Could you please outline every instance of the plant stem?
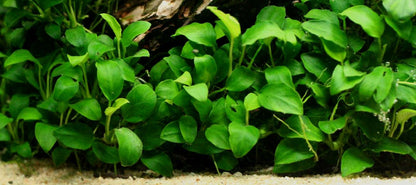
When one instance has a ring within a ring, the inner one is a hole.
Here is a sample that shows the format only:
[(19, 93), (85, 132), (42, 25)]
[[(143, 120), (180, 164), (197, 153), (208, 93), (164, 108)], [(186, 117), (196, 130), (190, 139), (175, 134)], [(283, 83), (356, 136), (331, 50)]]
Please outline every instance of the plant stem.
[(246, 46), (243, 46), (241, 55), (239, 61), (238, 66), (241, 66), (245, 55), (246, 50)]
[(228, 77), (230, 76), (233, 70), (232, 67), (233, 69), (233, 64), (232, 66), (233, 60), (233, 54), (234, 40), (232, 39), (230, 43), (229, 54), (229, 68)]
[(69, 109), (66, 116), (64, 124), (66, 125), (68, 123), (70, 115), (72, 111), (72, 108), (69, 108)]
[(260, 46), (256, 51), (256, 52), (253, 57), (250, 61), (249, 66), (248, 64), (248, 68), (249, 70), (252, 66), (255, 60), (255, 59), (261, 50), (263, 46), (264, 45), (260, 45)]
[(83, 65), (82, 63), (81, 68), (83, 72), (84, 82), (86, 93), (86, 98), (91, 98), (91, 94), (90, 94), (88, 82), (86, 69), (85, 69), (86, 67), (84, 63)]
[(77, 166), (79, 171), (82, 171), (81, 166), (80, 159), (77, 153), (77, 150), (74, 149), (74, 153), (76, 160)]
[(209, 96), (210, 97), (221, 92), (225, 91), (226, 89), (226, 87), (224, 87), (222, 88), (217, 90), (210, 93)]
[(122, 58), (121, 51), (120, 39), (118, 37), (117, 40), (117, 44), (118, 58), (122, 59), (120, 58)]
[(249, 124), (249, 111), (246, 111), (245, 120), (247, 127)]
[(114, 167), (114, 171), (116, 177), (118, 174), (117, 168), (117, 164), (115, 162)]
[(70, 21), (70, 27), (73, 28), (77, 25), (76, 15), (75, 14), (74, 9), (72, 5), (72, 1), (70, 0), (68, 0), (69, 7), (69, 11), (68, 13)]
[(268, 46), (268, 49), (271, 62), (272, 67), (276, 66), (275, 65), (274, 61), (273, 56), (271, 45), (270, 43)]
[(215, 156), (212, 154), (211, 156), (213, 160), (216, 170), (218, 175), (222, 175), (221, 174), (218, 167), (217, 163), (215, 159)]
[(38, 76), (39, 90), (43, 100), (46, 100), (46, 96), (44, 91), (43, 88), (42, 81), (41, 70), (41, 66), (38, 66), (39, 70), (38, 68)]

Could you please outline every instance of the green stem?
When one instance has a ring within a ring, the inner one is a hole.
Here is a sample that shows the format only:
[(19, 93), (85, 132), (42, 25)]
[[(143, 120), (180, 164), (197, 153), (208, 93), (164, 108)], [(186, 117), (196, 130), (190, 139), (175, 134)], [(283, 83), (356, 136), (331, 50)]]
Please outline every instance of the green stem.
[(91, 94), (90, 94), (88, 82), (86, 69), (84, 68), (86, 67), (84, 63), (83, 65), (82, 63), (81, 68), (83, 72), (84, 82), (86, 93), (86, 98), (91, 98)]
[(12, 137), (13, 141), (17, 141), (17, 137), (15, 133), (13, 128), (12, 123), (8, 123), (7, 126), (8, 130)]
[(40, 14), (40, 17), (44, 18), (45, 17), (45, 13), (44, 12), (36, 2), (32, 0), (30, 0), (31, 2), (36, 8)]
[(224, 87), (222, 88), (217, 90), (210, 93), (209, 96), (210, 97), (221, 92), (225, 91), (226, 89), (226, 87)]
[(63, 111), (60, 115), (60, 121), (59, 126), (62, 126), (63, 125), (64, 117), (64, 113)]
[(117, 164), (115, 162), (114, 167), (114, 171), (116, 178), (118, 174), (117, 168)]
[(80, 159), (78, 155), (77, 150), (74, 149), (74, 153), (76, 160), (77, 166), (79, 171), (82, 171), (81, 166)]
[(411, 85), (416, 85), (416, 82), (412, 82), (402, 81), (398, 81), (398, 84)]
[(246, 50), (246, 46), (243, 46), (241, 55), (239, 61), (238, 65), (241, 66), (245, 55)]
[(271, 62), (272, 67), (276, 66), (275, 65), (274, 61), (273, 56), (271, 45), (270, 43), (268, 46), (268, 49)]
[(38, 76), (39, 90), (41, 95), (44, 101), (45, 99), (46, 101), (46, 96), (44, 91), (43, 89), (41, 72), (41, 68), (42, 67), (38, 66), (39, 70), (38, 68)]
[[(112, 114), (108, 115), (107, 114), (105, 128), (105, 132), (104, 134), (105, 138), (103, 139), (106, 139), (110, 134), (110, 126)], [(108, 106), (109, 107), (111, 107), (112, 101), (109, 101)]]
[(120, 39), (118, 37), (117, 40), (117, 44), (118, 58), (122, 59), (120, 58), (122, 58), (121, 49)]
[(233, 54), (234, 40), (232, 39), (230, 43), (229, 54), (229, 68), (228, 77), (230, 76), (233, 70), (233, 64), (232, 66), (233, 60)]
[(248, 66), (248, 68), (249, 70), (252, 66), (257, 56), (261, 50), (263, 46), (264, 45), (260, 45), (260, 46), (256, 51), (256, 52), (253, 57), (252, 57)]
[(247, 127), (249, 124), (249, 111), (246, 111), (245, 120)]
[(68, 0), (69, 8), (69, 13), (68, 11), (70, 22), (70, 27), (73, 28), (77, 25), (76, 15), (74, 11), (74, 9), (72, 5), (72, 1), (70, 0)]
[(218, 175), (222, 175), (221, 174), (218, 167), (217, 163), (215, 159), (215, 156), (212, 154), (211, 156), (213, 160), (216, 170)]
[(66, 125), (68, 123), (70, 115), (72, 111), (72, 108), (69, 108), (69, 109), (66, 116), (64, 124)]

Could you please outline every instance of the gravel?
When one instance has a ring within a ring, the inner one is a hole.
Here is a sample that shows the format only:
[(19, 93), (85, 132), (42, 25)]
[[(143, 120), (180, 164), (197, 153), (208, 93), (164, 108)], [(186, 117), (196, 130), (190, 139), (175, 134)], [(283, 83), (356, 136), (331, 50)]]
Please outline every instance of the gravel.
[(271, 168), (261, 171), (257, 174), (251, 174), (249, 175), (239, 172), (232, 173), (224, 172), (220, 175), (206, 174), (184, 173), (179, 171), (174, 171), (174, 177), (170, 178), (160, 177), (153, 177), (158, 175), (149, 170), (144, 172), (125, 172), (131, 175), (125, 178), (105, 178), (101, 177), (95, 178), (92, 171), (86, 171), (80, 172), (73, 168), (65, 167), (61, 167), (57, 168), (52, 165), (50, 161), (43, 161), (33, 160), (25, 163), (11, 162), (0, 162), (0, 185), (6, 185), (11, 184), (16, 185), (25, 184), (90, 184), (94, 185), (109, 184), (124, 184), (128, 185), (132, 184), (157, 185), (168, 184), (177, 185), (190, 184), (194, 185), (215, 184), (223, 185), (244, 184), (257, 184), (261, 185), (274, 184), (283, 184), (288, 185), (292, 184), (313, 185), (317, 184), (358, 185), (389, 185), (394, 184), (403, 185), (416, 184), (416, 174), (403, 177), (398, 177), (384, 178), (375, 176), (367, 175), (356, 176), (351, 178), (343, 178), (339, 175), (318, 175), (299, 177), (278, 176), (271, 173)]

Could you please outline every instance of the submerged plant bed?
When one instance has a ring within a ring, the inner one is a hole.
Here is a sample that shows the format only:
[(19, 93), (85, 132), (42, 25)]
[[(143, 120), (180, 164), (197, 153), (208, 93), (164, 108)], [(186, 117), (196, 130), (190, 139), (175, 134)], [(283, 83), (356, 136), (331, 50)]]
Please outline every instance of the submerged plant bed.
[(93, 169), (99, 174), (108, 173), (121, 176), (126, 168), (141, 171), (149, 169), (167, 177), (173, 176), (174, 169), (192, 171), (241, 172), (271, 165), (275, 174), (306, 174), (339, 173), (344, 177), (365, 171), (414, 171), (416, 155), (416, 17), (416, 4), (411, 0), (330, 0), (309, 0), (269, 5), (256, 12), (254, 23), (248, 26), (240, 25), (240, 20), (216, 6), (208, 6), (205, 12), (216, 18), (207, 22), (192, 22), (177, 29), (170, 38), (178, 43), (163, 54), (165, 58), (155, 57), (138, 42), (153, 28), (149, 22), (139, 21), (123, 26), (112, 14), (118, 8), (117, 0), (111, 0), (105, 5), (82, 0), (30, 1), (10, 0), (1, 2), (0, 73), (0, 148), (4, 151), (1, 156), (3, 160), (24, 160), (34, 157), (50, 157), (56, 167), (71, 161), (80, 169)]

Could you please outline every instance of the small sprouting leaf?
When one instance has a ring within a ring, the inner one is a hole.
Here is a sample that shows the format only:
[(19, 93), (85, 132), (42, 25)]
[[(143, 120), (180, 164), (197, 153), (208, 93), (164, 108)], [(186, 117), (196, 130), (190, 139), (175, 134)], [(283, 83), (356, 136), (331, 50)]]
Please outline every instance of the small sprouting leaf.
[[(382, 18), (375, 12), (370, 8), (364, 5), (357, 5), (352, 7), (351, 7), (343, 11), (340, 15), (346, 16), (351, 20), (356, 23), (360, 25), (368, 35), (376, 38), (380, 38), (384, 31), (385, 26)], [(416, 11), (416, 6), (415, 8), (415, 13)]]
[(69, 101), (71, 98), (75, 96), (79, 89), (79, 83), (73, 80), (72, 78), (64, 76), (60, 76), (62, 77), (59, 77), (55, 84), (55, 89), (54, 87), (53, 95), (54, 99), (58, 101), (65, 102)]
[(170, 158), (167, 154), (162, 152), (162, 153), (157, 154), (153, 155), (144, 155), (142, 156), (141, 161), (145, 166), (154, 171), (166, 177), (170, 177), (174, 174), (172, 174), (173, 168), (172, 162)]
[(351, 174), (361, 172), (367, 168), (371, 167), (374, 165), (374, 161), (363, 153), (362, 151), (357, 148), (349, 148), (343, 153), (341, 161), (341, 173), (343, 177), (347, 176)]
[(22, 109), (18, 116), (17, 115), (17, 120), (23, 120), (27, 121), (40, 120), (42, 118), (42, 114), (35, 108), (31, 107), (27, 107), (23, 109)]
[(59, 166), (65, 162), (69, 157), (72, 152), (72, 150), (63, 147), (57, 146), (52, 153), (52, 159), (55, 165), (55, 166)]
[(104, 112), (106, 116), (110, 116), (111, 115), (116, 111), (120, 109), (123, 105), (130, 103), (129, 100), (128, 100), (124, 98), (120, 98), (116, 99), (114, 103), (111, 107), (107, 107)]
[(118, 40), (120, 40), (122, 36), (121, 30), (121, 26), (120, 25), (117, 21), (112, 15), (106, 13), (102, 13), (100, 14), (103, 19), (108, 23), (115, 35)]
[(231, 91), (235, 91), (237, 92), (242, 91), (248, 88), (255, 82), (256, 78), (254, 72), (244, 67), (238, 67), (232, 72), (231, 76), (227, 79), (226, 84), (226, 86), (227, 90)]
[(38, 59), (35, 58), (28, 50), (24, 49), (17, 49), (19, 50), (15, 50), (4, 62), (4, 67), (8, 67), (8, 66), (29, 61), (33, 62), (39, 66), (41, 66), (41, 65), (38, 60)]
[(109, 146), (106, 145), (98, 141), (95, 141), (92, 146), (92, 150), (96, 157), (101, 161), (108, 164), (115, 164), (119, 162), (119, 154), (117, 148)]
[(289, 128), (285, 125), (281, 124), (283, 125), (278, 129), (278, 133), (281, 137), (290, 138), (300, 138), (307, 139), (311, 141), (314, 141), (321, 142), (325, 140), (325, 136), (323, 132), (313, 124), (307, 116), (296, 116), (294, 115), (290, 117), (286, 120), (287, 125), (291, 128)]
[(278, 112), (301, 115), (303, 114), (303, 104), (300, 96), (294, 88), (281, 83), (282, 84), (269, 84), (265, 86), (260, 90), (260, 94), (258, 96), (258, 100), (261, 106), (267, 109)]
[(102, 115), (100, 105), (96, 99), (84, 99), (74, 104), (70, 104), (69, 106), (80, 114), (87, 118), (91, 120), (96, 121), (100, 120)]
[(87, 44), (86, 39), (87, 41), (87, 35), (83, 27), (81, 26), (77, 26), (79, 27), (67, 29), (65, 32), (65, 36), (67, 41), (71, 44), (76, 47), (81, 47)]
[(183, 137), (182, 136), (179, 126), (179, 122), (178, 121), (175, 121), (168, 123), (163, 129), (160, 135), (160, 138), (167, 141), (175, 143), (185, 143), (185, 141)]
[(184, 36), (189, 39), (189, 40), (202, 45), (210, 47), (216, 47), (216, 33), (213, 27), (210, 23), (195, 23), (197, 22), (190, 24), (182, 27), (176, 30), (176, 32), (173, 36), (183, 35)]
[(57, 139), (60, 142), (64, 145), (70, 148), (82, 150), (85, 150), (90, 148), (94, 140), (94, 135), (92, 130), (88, 125), (81, 123), (71, 123), (69, 124), (61, 127), (57, 129), (53, 132), (53, 134)]
[(277, 147), (275, 151), (275, 165), (277, 165), (288, 164), (297, 162), (314, 157), (314, 155), (310, 150), (305, 140), (301, 139), (290, 139), (284, 138), (286, 139), (281, 140)]
[(13, 120), (13, 119), (8, 117), (1, 113), (0, 114), (0, 129), (4, 128), (6, 125), (14, 121)]
[(88, 59), (89, 54), (87, 53), (81, 56), (75, 56), (67, 55), (68, 59), (72, 66), (82, 65), (89, 60)]
[(320, 129), (327, 134), (332, 134), (336, 132), (336, 131), (341, 129), (345, 126), (347, 121), (345, 117), (343, 117), (333, 120), (323, 121), (319, 121), (319, 123), (318, 124)]
[(192, 116), (184, 115), (179, 120), (179, 126), (182, 136), (186, 143), (192, 143), (195, 139), (197, 135), (198, 126), (196, 121), (195, 120)]
[(285, 66), (276, 66), (278, 67), (268, 68), (265, 71), (265, 77), (269, 85), (270, 84), (278, 84), (282, 83), (290, 87), (295, 88), (295, 87), (292, 81), (292, 76), (290, 70)]
[(191, 96), (197, 100), (203, 102), (207, 101), (208, 97), (208, 88), (206, 84), (204, 83), (200, 83), (192, 86), (184, 86), (184, 90)]
[(229, 150), (231, 149), (229, 141), (229, 134), (227, 126), (222, 124), (214, 124), (212, 125), (206, 129), (205, 134), (205, 136), (209, 142), (210, 142), (217, 147), (225, 150)]
[(164, 99), (171, 100), (179, 93), (179, 90), (177, 85), (172, 79), (168, 79), (161, 82), (157, 85), (155, 91), (158, 96)]
[(408, 20), (415, 16), (416, 12), (416, 2), (413, 0), (383, 0), (383, 6), (392, 17), (397, 20), (402, 21)]
[(229, 131), (230, 135), (229, 140), (230, 146), (233, 153), (236, 158), (240, 158), (244, 156), (254, 147), (258, 140), (260, 136), (260, 134), (259, 130), (255, 127), (250, 125), (246, 126), (240, 123), (236, 123), (234, 122), (229, 124)]
[(126, 121), (134, 123), (137, 123), (146, 119), (150, 117), (153, 112), (156, 106), (157, 97), (155, 92), (154, 92), (152, 88), (147, 85), (143, 84), (141, 84), (136, 86), (128, 93), (126, 97), (130, 103), (126, 105), (125, 105), (121, 108), (123, 117)]
[(258, 97), (257, 95), (253, 93), (249, 93), (245, 98), (244, 101), (244, 105), (246, 110), (249, 111), (254, 110), (260, 108), (260, 105), (258, 101)]
[(192, 86), (192, 78), (191, 74), (187, 71), (184, 72), (184, 73), (175, 80), (175, 82), (190, 86), (191, 84)]
[(57, 126), (44, 123), (40, 122), (37, 122), (35, 128), (35, 136), (39, 144), (43, 150), (47, 153), (51, 150), (54, 144), (56, 143), (57, 139), (53, 136), (53, 132), (58, 128)]
[(138, 161), (142, 154), (143, 146), (142, 142), (140, 139), (134, 132), (127, 128), (121, 128), (119, 129), (115, 129), (115, 134), (118, 142), (119, 148), (119, 155), (122, 167), (123, 166), (131, 166), (135, 164)]
[(97, 68), (97, 78), (99, 86), (103, 93), (106, 98), (110, 101), (112, 101), (116, 99), (121, 93), (123, 89), (124, 80), (123, 79), (122, 72), (119, 67), (117, 63), (117, 62), (110, 60), (108, 61), (100, 61), (95, 63), (95, 64)]
[(217, 66), (215, 60), (212, 56), (208, 55), (204, 55), (204, 56), (194, 58), (195, 72), (196, 72), (194, 81), (196, 82), (194, 83), (205, 83), (209, 82), (213, 80), (217, 72)]
[(225, 26), (226, 30), (223, 30), (228, 32), (231, 40), (233, 40), (241, 34), (241, 30), (240, 25), (237, 19), (229, 14), (226, 14), (220, 10), (219, 11), (217, 7), (209, 6), (206, 8), (209, 10), (217, 16)]
[(125, 28), (122, 34), (121, 43), (122, 41), (123, 47), (127, 48), (133, 41), (137, 36), (144, 33), (149, 29), (151, 25), (149, 22), (143, 21), (139, 21), (132, 23)]
[(383, 137), (381, 140), (374, 143), (369, 146), (370, 149), (375, 152), (387, 152), (399, 154), (404, 155), (412, 153), (413, 151), (411, 147), (409, 145), (402, 141), (387, 137)]

